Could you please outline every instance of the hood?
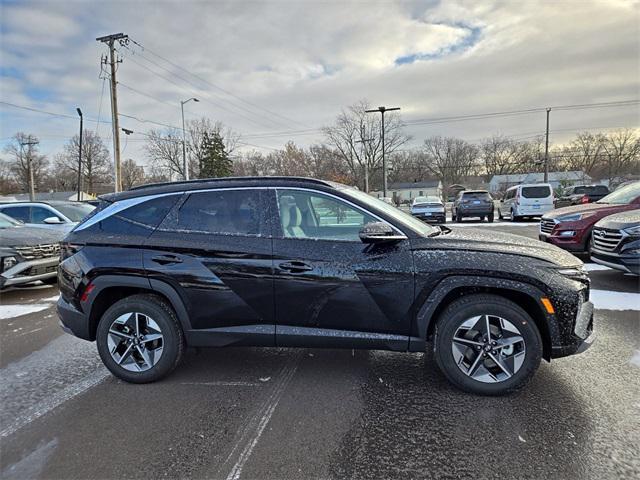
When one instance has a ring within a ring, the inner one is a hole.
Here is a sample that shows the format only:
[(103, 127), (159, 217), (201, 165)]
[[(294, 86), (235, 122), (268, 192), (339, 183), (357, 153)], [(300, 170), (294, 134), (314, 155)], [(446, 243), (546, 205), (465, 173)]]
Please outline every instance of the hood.
[(640, 225), (640, 209), (636, 209), (607, 216), (596, 223), (596, 227), (612, 229), (617, 229), (617, 230), (629, 228), (635, 226)]
[(522, 236), (485, 229), (451, 227), (450, 233), (416, 242), (416, 247), (434, 248), (452, 250), (500, 253), (523, 256), (542, 260), (553, 263), (559, 266), (566, 267), (581, 265), (582, 261), (568, 252), (554, 245)]
[(609, 209), (613, 212), (629, 208), (629, 205), (625, 204), (611, 204), (590, 203), (586, 204), (582, 204), (564, 207), (557, 209), (545, 214), (542, 218), (549, 219), (554, 219), (562, 216), (576, 213), (595, 212), (605, 214)]
[(33, 245), (44, 244), (59, 243), (64, 237), (66, 232), (41, 228), (21, 226), (0, 229), (0, 247), (33, 246)]

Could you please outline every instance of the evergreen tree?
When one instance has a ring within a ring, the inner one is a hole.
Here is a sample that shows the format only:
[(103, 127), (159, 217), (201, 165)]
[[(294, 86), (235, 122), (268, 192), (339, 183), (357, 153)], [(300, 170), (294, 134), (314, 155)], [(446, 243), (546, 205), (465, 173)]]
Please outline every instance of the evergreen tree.
[(223, 177), (232, 175), (232, 162), (226, 150), (222, 136), (216, 132), (205, 132), (202, 141), (202, 150), (203, 154), (199, 166), (199, 178)]

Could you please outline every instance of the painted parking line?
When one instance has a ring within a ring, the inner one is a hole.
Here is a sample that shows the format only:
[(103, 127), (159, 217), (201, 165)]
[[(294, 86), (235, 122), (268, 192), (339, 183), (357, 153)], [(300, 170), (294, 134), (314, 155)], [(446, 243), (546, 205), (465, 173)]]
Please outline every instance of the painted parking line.
[(0, 306), (0, 320), (8, 319), (12, 318), (26, 315), (48, 309), (53, 305), (49, 304), (36, 303), (38, 304), (21, 305), (23, 304), (13, 305), (4, 305)]

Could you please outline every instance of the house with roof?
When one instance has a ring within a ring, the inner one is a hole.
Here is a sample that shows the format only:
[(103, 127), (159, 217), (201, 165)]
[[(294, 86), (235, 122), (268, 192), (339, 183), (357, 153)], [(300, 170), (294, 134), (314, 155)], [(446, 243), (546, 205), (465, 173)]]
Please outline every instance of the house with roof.
[[(426, 180), (428, 181), (404, 182), (396, 182), (388, 184), (387, 192), (387, 196), (393, 199), (396, 204), (410, 202), (415, 198), (419, 196), (437, 196), (438, 198), (442, 198), (442, 183), (438, 180)], [(370, 192), (375, 197), (382, 198), (383, 194), (382, 191)]]
[[(544, 173), (526, 173), (522, 174), (494, 175), (489, 182), (489, 191), (493, 193), (499, 192), (503, 192), (510, 187), (521, 184), (540, 183), (544, 183)], [(567, 171), (565, 172), (549, 172), (548, 177), (548, 181), (554, 190), (561, 186), (565, 187), (582, 184), (589, 184), (593, 183), (593, 179), (588, 175), (582, 171)]]

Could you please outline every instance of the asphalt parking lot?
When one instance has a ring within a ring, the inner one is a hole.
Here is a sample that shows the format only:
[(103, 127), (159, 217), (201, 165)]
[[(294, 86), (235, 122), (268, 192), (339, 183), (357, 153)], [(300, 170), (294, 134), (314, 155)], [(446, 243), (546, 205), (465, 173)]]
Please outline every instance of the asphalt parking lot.
[[(447, 383), (428, 354), (329, 350), (232, 348), (220, 350), (189, 351), (183, 364), (167, 380), (149, 385), (129, 385), (110, 376), (98, 358), (95, 345), (66, 335), (58, 328), (54, 307), (58, 289), (44, 285), (2, 292), (0, 310), (0, 470), (2, 478), (394, 478), (640, 478), (640, 292), (638, 279), (588, 262), (596, 308), (597, 341), (590, 350), (580, 355), (543, 364), (531, 383), (522, 391), (509, 397), (487, 398), (460, 393)], [(493, 223), (480, 226), (537, 238), (536, 223)], [(469, 228), (470, 222), (454, 228)]]

